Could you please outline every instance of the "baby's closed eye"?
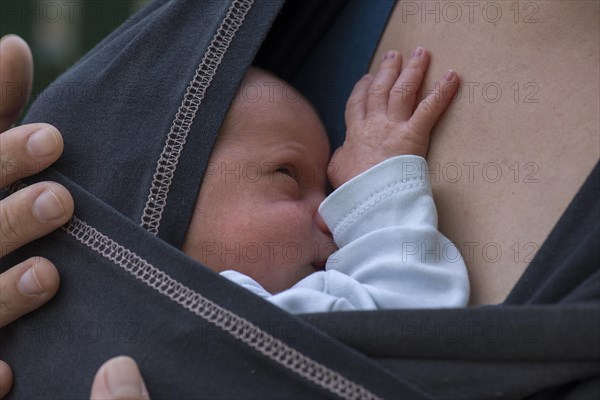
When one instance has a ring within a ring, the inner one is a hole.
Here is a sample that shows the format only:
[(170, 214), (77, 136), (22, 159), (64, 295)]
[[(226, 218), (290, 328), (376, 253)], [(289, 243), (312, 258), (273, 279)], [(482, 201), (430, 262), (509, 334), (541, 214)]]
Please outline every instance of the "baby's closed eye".
[(300, 198), (301, 192), (299, 176), (296, 169), (293, 165), (285, 164), (273, 166), (270, 172), (269, 184), (271, 185), (273, 190), (282, 193), (287, 197), (289, 196), (295, 199)]
[(291, 183), (300, 184), (302, 180), (303, 173), (302, 168), (295, 164), (289, 163), (282, 163), (277, 165), (276, 165), (274, 169), (274, 173), (278, 175), (287, 182)]
[(295, 176), (292, 170), (293, 169), (288, 166), (280, 166), (274, 171), (277, 173), (279, 173), (287, 176), (295, 180)]

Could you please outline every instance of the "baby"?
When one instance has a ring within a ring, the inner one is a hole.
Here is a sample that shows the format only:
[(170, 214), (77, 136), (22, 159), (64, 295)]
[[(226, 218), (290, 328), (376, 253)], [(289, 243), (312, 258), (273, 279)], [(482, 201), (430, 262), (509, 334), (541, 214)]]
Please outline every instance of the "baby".
[[(457, 90), (458, 78), (452, 70), (448, 71), (430, 95), (416, 107), (416, 93), (429, 63), (428, 51), (418, 47), (401, 73), (401, 58), (396, 51), (387, 52), (376, 76), (365, 75), (355, 86), (346, 106), (346, 140), (329, 161), (330, 150), (326, 132), (317, 114), (308, 101), (286, 83), (255, 67), (249, 70), (225, 119), (213, 151), (183, 248), (185, 252), (217, 272), (267, 300), (293, 313), (321, 312), (340, 310), (466, 306), (469, 288), (465, 265), (456, 248), (437, 229), (437, 217), (430, 187), (425, 175), (430, 130)], [(327, 177), (335, 190), (326, 199)]]

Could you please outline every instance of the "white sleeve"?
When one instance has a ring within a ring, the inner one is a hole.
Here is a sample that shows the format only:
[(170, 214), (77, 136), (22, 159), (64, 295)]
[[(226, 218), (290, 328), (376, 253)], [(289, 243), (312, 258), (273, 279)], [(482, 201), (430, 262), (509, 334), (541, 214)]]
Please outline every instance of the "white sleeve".
[(437, 230), (437, 215), (431, 189), (426, 174), (426, 161), (421, 157), (409, 155), (391, 158), (355, 177), (337, 189), (321, 204), (319, 211), (332, 233), (339, 250), (328, 258), (325, 271), (317, 272), (301, 280), (288, 290), (272, 295), (251, 278), (234, 271), (222, 272), (223, 276), (238, 283), (269, 301), (292, 313), (305, 313), (341, 310), (368, 310), (381, 309), (461, 307), (467, 304), (469, 293), (468, 277), (465, 264), (457, 248)]

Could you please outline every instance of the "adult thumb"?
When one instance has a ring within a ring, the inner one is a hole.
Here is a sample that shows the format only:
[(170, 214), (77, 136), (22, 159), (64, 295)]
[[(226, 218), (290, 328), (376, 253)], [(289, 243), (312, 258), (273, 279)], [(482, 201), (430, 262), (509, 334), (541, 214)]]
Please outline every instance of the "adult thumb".
[(149, 395), (146, 387), (136, 362), (132, 358), (125, 356), (121, 356), (110, 359), (101, 366), (96, 374), (93, 382), (90, 396), (91, 400), (150, 400)]

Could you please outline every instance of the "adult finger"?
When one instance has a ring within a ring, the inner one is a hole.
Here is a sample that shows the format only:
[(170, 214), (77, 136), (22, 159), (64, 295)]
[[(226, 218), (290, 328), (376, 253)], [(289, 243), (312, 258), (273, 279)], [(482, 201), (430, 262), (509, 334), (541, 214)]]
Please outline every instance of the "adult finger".
[(422, 80), (429, 63), (430, 57), (426, 49), (421, 47), (417, 47), (398, 78), (390, 92), (389, 104), (387, 110), (387, 115), (390, 120), (399, 122), (408, 120), (413, 114), (418, 90), (421, 85)]
[(25, 261), (0, 274), (0, 328), (39, 307), (45, 303), (56, 294), (59, 286), (59, 276), (58, 272), (52, 263), (46, 259), (41, 257), (33, 257)]
[(63, 150), (63, 141), (62, 137), (57, 129), (51, 125), (42, 123), (36, 123), (16, 127), (0, 134), (0, 160), (1, 164), (0, 175), (0, 187), (6, 186), (15, 181), (24, 177), (38, 173), (47, 167), (59, 158)]
[(456, 73), (452, 70), (448, 70), (438, 84), (435, 90), (427, 96), (424, 100), (420, 102), (415, 112), (409, 121), (418, 131), (430, 131), (444, 110), (447, 108), (458, 89), (459, 83), (459, 79)]
[(389, 51), (385, 55), (380, 67), (373, 79), (368, 91), (367, 106), (367, 116), (382, 112), (384, 116), (388, 106), (390, 91), (399, 75), (401, 67), (402, 61), (400, 54), (395, 51)]
[(72, 198), (69, 192), (61, 185), (53, 182), (42, 182), (30, 186), (16, 192), (0, 202), (0, 257), (33, 240), (46, 235), (67, 222), (72, 215), (74, 207)]
[(373, 77), (369, 74), (362, 77), (355, 85), (346, 103), (345, 114), (346, 125), (350, 126), (353, 122), (363, 120), (365, 117), (368, 91)]
[(28, 100), (31, 89), (33, 78), (33, 61), (31, 52), (26, 42), (16, 35), (6, 35), (0, 39), (0, 132), (9, 128), (15, 121), (24, 107)]
[(90, 397), (93, 400), (99, 399), (106, 400), (136, 400), (149, 399), (149, 395), (144, 382), (137, 365), (132, 358), (125, 356), (120, 356), (109, 360), (102, 365), (96, 374), (93, 382)]
[(10, 390), (12, 386), (13, 376), (12, 371), (9, 365), (4, 362), (5, 361), (0, 360), (0, 399), (4, 397)]

